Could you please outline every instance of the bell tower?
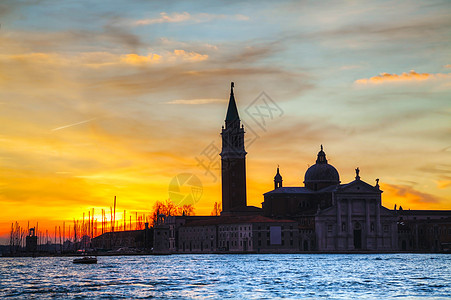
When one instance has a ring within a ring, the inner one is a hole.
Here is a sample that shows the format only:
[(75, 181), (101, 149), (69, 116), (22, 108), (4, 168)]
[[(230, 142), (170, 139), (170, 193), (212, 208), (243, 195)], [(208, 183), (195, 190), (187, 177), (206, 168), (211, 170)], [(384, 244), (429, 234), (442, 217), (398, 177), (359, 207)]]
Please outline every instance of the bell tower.
[(279, 167), (277, 167), (277, 172), (274, 178), (274, 189), (281, 188), (282, 186), (282, 184), (283, 180), (281, 175), (279, 171)]
[(234, 95), (234, 83), (232, 82), (229, 102), (225, 122), (225, 126), (222, 127), (222, 150), (220, 154), (221, 158), (222, 182), (222, 208), (224, 214), (229, 214), (233, 208), (243, 207), (247, 205), (246, 196), (246, 180), (245, 157), (247, 153), (244, 146), (244, 126), (241, 125)]

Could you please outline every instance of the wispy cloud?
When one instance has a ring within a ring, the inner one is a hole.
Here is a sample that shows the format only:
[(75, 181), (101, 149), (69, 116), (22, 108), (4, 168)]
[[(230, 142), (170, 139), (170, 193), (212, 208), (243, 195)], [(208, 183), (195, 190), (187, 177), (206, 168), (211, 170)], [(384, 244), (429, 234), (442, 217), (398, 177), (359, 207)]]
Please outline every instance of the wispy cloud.
[(398, 74), (382, 73), (376, 76), (369, 78), (359, 79), (355, 81), (355, 84), (360, 85), (376, 84), (380, 84), (390, 82), (398, 82), (402, 83), (416, 81), (421, 81), (441, 79), (447, 79), (451, 78), (451, 74), (447, 73), (443, 74), (444, 73), (418, 73), (413, 70), (407, 73), (405, 72), (399, 75)]
[(169, 15), (165, 12), (160, 12), (160, 17), (154, 18), (141, 19), (134, 22), (134, 25), (148, 25), (162, 23), (176, 23), (186, 21), (192, 19), (192, 17), (189, 13), (185, 12), (181, 13), (173, 13)]
[(87, 123), (97, 119), (98, 118), (93, 118), (86, 120), (70, 124), (58, 127), (51, 130), (52, 131), (56, 131), (68, 128), (79, 125)]
[(340, 70), (350, 70), (362, 68), (362, 65), (344, 65), (340, 67)]
[(165, 103), (168, 104), (173, 104), (192, 105), (197, 105), (204, 104), (217, 103), (226, 102), (226, 99), (187, 99), (189, 100), (181, 99), (176, 99), (178, 100), (173, 100)]
[[(440, 176), (450, 176), (451, 174), (451, 165), (449, 164), (440, 164), (442, 165), (437, 165), (429, 166), (431, 165), (426, 165), (420, 168), (419, 167), (419, 171), (426, 173), (433, 174)], [(441, 151), (446, 151), (447, 148), (446, 148)]]
[(207, 22), (216, 19), (233, 19), (239, 21), (246, 21), (250, 19), (248, 16), (240, 14), (233, 15), (215, 14), (204, 13), (200, 13), (193, 15), (187, 12), (178, 13), (176, 12), (169, 14), (165, 12), (161, 12), (159, 17), (142, 19), (134, 21), (131, 25), (138, 26), (149, 25), (165, 23), (179, 23), (189, 21), (196, 22), (194, 23)]

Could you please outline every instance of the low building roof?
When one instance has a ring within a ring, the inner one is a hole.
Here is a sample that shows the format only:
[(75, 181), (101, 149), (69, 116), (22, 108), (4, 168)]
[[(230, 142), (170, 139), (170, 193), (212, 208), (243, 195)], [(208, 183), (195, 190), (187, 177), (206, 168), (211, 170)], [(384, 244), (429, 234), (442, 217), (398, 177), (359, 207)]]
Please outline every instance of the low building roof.
[(337, 187), (342, 185), (330, 185), (332, 186), (328, 186), (316, 191), (309, 189), (305, 187), (281, 187), (268, 192), (264, 193), (264, 195), (271, 194), (312, 194), (331, 193), (337, 190)]
[(436, 216), (451, 216), (451, 210), (396, 210), (396, 212), (398, 215), (402, 215), (421, 216), (433, 215)]
[(217, 225), (230, 224), (258, 223), (296, 223), (296, 221), (283, 219), (274, 219), (262, 216), (220, 216), (214, 219), (204, 220), (199, 220), (185, 223), (184, 227), (207, 226)]
[(275, 189), (266, 193), (264, 193), (264, 195), (269, 194), (283, 194), (287, 193), (300, 194), (311, 194), (316, 192), (305, 187), (281, 187), (276, 189)]

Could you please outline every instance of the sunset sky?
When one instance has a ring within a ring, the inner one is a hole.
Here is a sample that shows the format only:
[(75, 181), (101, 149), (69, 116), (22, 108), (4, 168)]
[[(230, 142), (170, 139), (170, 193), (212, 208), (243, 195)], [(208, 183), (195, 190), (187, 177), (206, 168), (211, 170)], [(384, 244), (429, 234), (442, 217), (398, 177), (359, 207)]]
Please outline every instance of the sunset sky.
[[(168, 199), (169, 184), (175, 176), (186, 173), (198, 176), (204, 191), (195, 206), (196, 214), (210, 214), (214, 202), (221, 200), (219, 165), (220, 132), (225, 118), (231, 81), (235, 81), (235, 94), (240, 115), (247, 132), (247, 180), (249, 205), (261, 206), (262, 194), (272, 189), (276, 169), (279, 164), (285, 186), (302, 186), (306, 168), (314, 163), (321, 143), (331, 164), (337, 168), (342, 183), (352, 181), (359, 166), (361, 179), (373, 185), (380, 178), (383, 205), (392, 209), (395, 203), (406, 209), (451, 209), (451, 1), (255, 1), (247, 3), (236, 1), (69, 1), (6, 1), (0, 3), (0, 241), (5, 242), (13, 221), (50, 227), (80, 217), (90, 209), (109, 209), (117, 195), (118, 212), (150, 212), (155, 201)], [(199, 161), (210, 164), (211, 169), (205, 169)]]

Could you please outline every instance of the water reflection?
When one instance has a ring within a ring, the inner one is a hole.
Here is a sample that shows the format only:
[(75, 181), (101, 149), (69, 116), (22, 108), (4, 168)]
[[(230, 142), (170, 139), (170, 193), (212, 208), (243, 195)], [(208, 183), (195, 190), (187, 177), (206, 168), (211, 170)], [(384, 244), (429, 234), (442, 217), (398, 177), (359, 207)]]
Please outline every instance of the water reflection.
[(311, 255), (191, 255), (100, 257), (98, 265), (74, 265), (71, 258), (0, 258), (0, 273), (1, 283), (0, 296), (36, 298), (43, 299), (56, 297), (67, 298), (101, 297), (116, 298), (234, 298), (267, 299), (284, 297), (293, 298), (310, 298), (327, 297), (333, 299), (366, 298), (370, 299), (379, 298), (419, 297), (424, 298), (445, 298), (451, 296), (451, 255), (425, 254), (329, 255), (313, 254)]

